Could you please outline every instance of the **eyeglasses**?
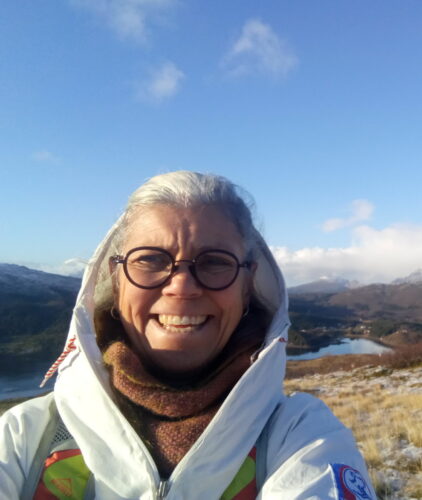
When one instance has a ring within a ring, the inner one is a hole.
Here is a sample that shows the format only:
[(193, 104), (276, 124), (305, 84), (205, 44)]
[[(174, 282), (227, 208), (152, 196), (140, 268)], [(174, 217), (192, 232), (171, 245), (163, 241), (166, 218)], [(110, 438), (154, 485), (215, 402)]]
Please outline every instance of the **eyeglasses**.
[(125, 256), (117, 255), (111, 257), (110, 261), (115, 264), (122, 264), (127, 279), (134, 285), (140, 288), (147, 289), (157, 288), (165, 284), (179, 268), (179, 264), (183, 262), (188, 263), (188, 268), (195, 280), (203, 287), (210, 290), (222, 290), (229, 287), (236, 279), (240, 268), (250, 269), (252, 264), (249, 260), (240, 264), (236, 256), (230, 252), (224, 250), (214, 249), (201, 252), (193, 260), (177, 260), (166, 250), (160, 248), (147, 246), (132, 248)]

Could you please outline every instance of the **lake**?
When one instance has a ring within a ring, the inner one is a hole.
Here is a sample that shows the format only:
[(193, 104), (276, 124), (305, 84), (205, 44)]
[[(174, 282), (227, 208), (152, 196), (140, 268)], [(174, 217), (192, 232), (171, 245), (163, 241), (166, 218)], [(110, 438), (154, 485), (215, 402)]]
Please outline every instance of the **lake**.
[[(54, 383), (53, 379), (48, 382), (44, 388), (40, 389), (39, 385), (42, 381), (45, 370), (44, 368), (41, 372), (38, 368), (34, 373), (24, 373), (17, 375), (8, 375), (0, 374), (0, 400), (24, 397), (36, 396), (52, 390)], [(289, 355), (286, 359), (295, 360), (304, 360), (313, 359), (329, 355), (352, 354), (380, 354), (392, 350), (370, 340), (364, 339), (353, 339), (345, 338), (338, 344), (333, 344), (322, 348), (315, 352), (309, 352), (297, 355)]]
[(391, 352), (391, 349), (383, 346), (373, 341), (366, 339), (358, 339), (342, 338), (341, 343), (328, 345), (314, 352), (308, 352), (297, 355), (288, 355), (286, 359), (293, 360), (305, 360), (314, 359), (329, 355), (358, 354), (380, 354), (388, 352)]
[(0, 375), (0, 400), (36, 396), (52, 390), (54, 383), (52, 379), (48, 381), (46, 385), (41, 389), (39, 386), (43, 378), (44, 372), (38, 372), (30, 374), (26, 373), (15, 375)]

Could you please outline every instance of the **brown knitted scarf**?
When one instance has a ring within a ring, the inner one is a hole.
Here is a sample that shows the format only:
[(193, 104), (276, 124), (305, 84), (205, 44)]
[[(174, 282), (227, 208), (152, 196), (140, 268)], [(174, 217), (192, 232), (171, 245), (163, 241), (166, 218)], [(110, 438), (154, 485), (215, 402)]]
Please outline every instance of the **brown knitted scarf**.
[(212, 372), (189, 386), (177, 387), (164, 383), (149, 373), (143, 366), (138, 357), (125, 342), (117, 341), (111, 344), (104, 352), (104, 362), (110, 368), (112, 384), (117, 391), (117, 397), (120, 408), (146, 444), (153, 457), (162, 477), (168, 477), (176, 466), (198, 438), (216, 413), (227, 394), (251, 364), (251, 357), (262, 341), (262, 332), (257, 332), (238, 339), (234, 338), (215, 362)]

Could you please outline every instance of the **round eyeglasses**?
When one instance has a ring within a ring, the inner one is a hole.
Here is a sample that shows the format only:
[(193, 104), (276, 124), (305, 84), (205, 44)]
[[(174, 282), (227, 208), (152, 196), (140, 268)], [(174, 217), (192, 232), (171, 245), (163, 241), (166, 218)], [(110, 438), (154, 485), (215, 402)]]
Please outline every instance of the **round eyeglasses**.
[(126, 256), (116, 255), (111, 257), (110, 261), (115, 264), (122, 264), (127, 279), (134, 285), (140, 288), (147, 289), (157, 288), (165, 284), (179, 268), (180, 263), (188, 263), (188, 269), (197, 282), (203, 287), (210, 290), (222, 290), (229, 287), (236, 279), (240, 268), (250, 269), (252, 264), (249, 260), (240, 264), (236, 256), (230, 252), (224, 250), (214, 249), (201, 252), (193, 260), (177, 260), (167, 251), (159, 247), (137, 247), (129, 250)]

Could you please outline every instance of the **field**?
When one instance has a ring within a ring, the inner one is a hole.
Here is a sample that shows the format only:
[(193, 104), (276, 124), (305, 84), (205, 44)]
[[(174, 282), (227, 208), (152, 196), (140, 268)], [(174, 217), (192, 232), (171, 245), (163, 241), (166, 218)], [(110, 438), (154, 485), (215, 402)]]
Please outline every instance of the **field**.
[(299, 391), (312, 393), (324, 401), (342, 421), (346, 425), (353, 430), (355, 437), (367, 463), (379, 500), (405, 500), (422, 499), (422, 379), (421, 346), (412, 346), (412, 352), (399, 351), (395, 356), (337, 356), (322, 358), (308, 362), (295, 362), (289, 366), (285, 389), (287, 393)]

